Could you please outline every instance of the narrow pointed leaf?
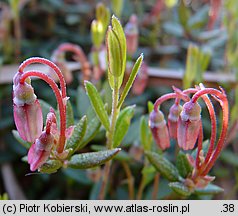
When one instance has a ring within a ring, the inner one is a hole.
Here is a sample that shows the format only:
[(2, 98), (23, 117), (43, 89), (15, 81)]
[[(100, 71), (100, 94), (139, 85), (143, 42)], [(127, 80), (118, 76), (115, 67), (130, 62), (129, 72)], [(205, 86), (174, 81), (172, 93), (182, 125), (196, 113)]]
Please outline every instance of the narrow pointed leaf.
[(68, 166), (69, 167), (77, 169), (86, 169), (91, 168), (102, 165), (103, 164), (113, 158), (120, 150), (121, 149), (117, 148), (115, 149), (102, 151), (89, 153), (85, 153), (81, 154), (73, 155), (67, 164)]
[(104, 105), (100, 95), (97, 90), (91, 82), (85, 81), (85, 87), (90, 100), (91, 104), (93, 107), (98, 117), (103, 125), (106, 129), (108, 132), (110, 129), (110, 125), (109, 118), (107, 114), (106, 109), (105, 110)]
[(15, 139), (26, 148), (29, 149), (31, 145), (32, 144), (22, 139), (19, 134), (17, 130), (12, 130), (12, 133)]
[(63, 164), (62, 163), (60, 160), (49, 160), (41, 166), (38, 170), (40, 171), (38, 172), (50, 174), (53, 173), (57, 172), (58, 169), (62, 167)]
[(80, 118), (86, 114), (88, 109), (90, 106), (90, 102), (88, 97), (85, 91), (82, 87), (78, 87), (77, 92), (76, 102), (77, 110), (78, 114)]
[(125, 108), (120, 112), (120, 113), (117, 120), (116, 124), (115, 133), (113, 139), (113, 146), (114, 148), (118, 147), (121, 143), (129, 128), (131, 120), (134, 114), (134, 110), (135, 106), (129, 106)]
[(191, 192), (188, 187), (183, 184), (184, 183), (178, 182), (171, 182), (170, 184), (169, 182), (169, 187), (175, 192), (180, 195), (186, 197), (192, 194), (191, 193)]
[(118, 104), (118, 108), (119, 106), (120, 108), (123, 103), (125, 99), (128, 94), (129, 91), (132, 86), (138, 72), (143, 60), (143, 54), (141, 54), (139, 58), (137, 60), (132, 69), (130, 76), (122, 93)]
[(87, 118), (85, 115), (76, 125), (75, 127), (72, 135), (69, 139), (66, 144), (66, 149), (71, 149), (73, 150), (72, 153), (78, 149), (78, 147), (80, 144), (86, 132), (87, 124)]
[(183, 152), (180, 151), (177, 157), (176, 166), (178, 170), (180, 175), (184, 178), (185, 178), (192, 172), (192, 168), (193, 169), (186, 156)]
[(115, 83), (114, 79), (115, 79), (111, 73), (109, 71), (108, 73), (108, 78), (109, 84), (112, 90), (115, 89), (119, 89), (121, 87), (123, 80), (124, 74), (122, 74), (117, 78), (117, 82), (116, 86)]
[(145, 153), (148, 159), (153, 166), (159, 171), (161, 175), (170, 181), (175, 182), (173, 181), (178, 181), (180, 177), (177, 169), (173, 164), (164, 157), (161, 155), (154, 152), (148, 151), (145, 152)]

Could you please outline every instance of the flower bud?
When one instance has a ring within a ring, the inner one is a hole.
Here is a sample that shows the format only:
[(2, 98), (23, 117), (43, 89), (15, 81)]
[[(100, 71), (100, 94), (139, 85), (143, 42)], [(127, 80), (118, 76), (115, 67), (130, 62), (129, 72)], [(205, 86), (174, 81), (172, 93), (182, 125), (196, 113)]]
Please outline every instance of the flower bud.
[(43, 119), (41, 107), (39, 102), (36, 98), (33, 87), (30, 84), (30, 79), (26, 79), (26, 80), (27, 81), (22, 84), (20, 82), (21, 73), (18, 72), (15, 76), (13, 80), (14, 85), (13, 86), (13, 95), (14, 119), (16, 127), (22, 139), (28, 142), (29, 142), (33, 143), (37, 137), (39, 137), (42, 131), (43, 125)]
[(164, 150), (170, 147), (170, 142), (168, 130), (164, 116), (162, 112), (160, 111), (157, 112), (153, 110), (150, 114), (149, 121), (149, 127), (151, 128), (152, 134), (158, 146), (163, 150)]
[(30, 170), (33, 171), (34, 171), (44, 164), (47, 160), (49, 158), (50, 154), (54, 141), (54, 136), (50, 133), (48, 133), (44, 131), (31, 147), (29, 150), (28, 155), (28, 162), (30, 165)]
[(100, 48), (101, 45), (104, 39), (104, 33), (105, 35), (104, 28), (102, 22), (97, 20), (93, 20), (91, 24), (91, 28), (92, 40), (93, 44), (96, 48)]
[(136, 52), (138, 45), (138, 26), (137, 17), (136, 15), (132, 15), (130, 18), (129, 22), (126, 24), (124, 29), (126, 38), (127, 47), (127, 51), (130, 56), (131, 56)]
[(108, 64), (108, 70), (110, 74), (114, 77), (119, 77), (124, 75), (126, 64), (126, 40), (124, 32), (119, 20), (114, 16), (112, 18), (112, 26), (113, 27), (109, 26), (106, 37), (107, 56)]
[(170, 109), (169, 111), (168, 120), (169, 133), (171, 138), (176, 139), (177, 139), (177, 124), (180, 114), (182, 110), (182, 106), (178, 104), (177, 106), (177, 104), (173, 104)]
[(183, 105), (182, 111), (179, 118), (178, 123), (178, 131), (177, 129), (178, 143), (179, 147), (185, 150), (188, 150), (193, 149), (199, 134), (201, 118), (201, 109), (200, 105), (196, 102), (194, 104), (191, 100)]

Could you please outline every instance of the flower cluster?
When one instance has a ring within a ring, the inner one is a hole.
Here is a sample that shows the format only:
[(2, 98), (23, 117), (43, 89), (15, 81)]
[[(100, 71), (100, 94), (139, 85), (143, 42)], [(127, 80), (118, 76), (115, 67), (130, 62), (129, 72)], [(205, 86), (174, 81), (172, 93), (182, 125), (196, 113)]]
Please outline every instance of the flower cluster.
[[(218, 90), (213, 88), (205, 88), (202, 83), (194, 88), (190, 88), (183, 91), (174, 87), (174, 92), (162, 96), (155, 102), (153, 111), (150, 114), (149, 123), (154, 139), (160, 148), (164, 150), (170, 147), (170, 138), (176, 139), (179, 147), (182, 150), (192, 150), (197, 147), (196, 157), (195, 158), (188, 154), (187, 155), (189, 161), (193, 168), (192, 174), (186, 179), (185, 184), (189, 187), (204, 187), (215, 178), (207, 175), (218, 157), (224, 145), (227, 132), (229, 115), (228, 102), (226, 95), (223, 89)], [(201, 97), (208, 109), (211, 122), (211, 134), (209, 146), (207, 152), (204, 148), (203, 143), (203, 128), (201, 114), (202, 109), (198, 102)], [(220, 135), (218, 139), (216, 139), (217, 131), (217, 127), (216, 116), (213, 104), (208, 95), (211, 95), (213, 99), (219, 103), (221, 107), (223, 116), (222, 121), (222, 125)], [(174, 99), (174, 103), (169, 110), (168, 121), (167, 125), (163, 113), (158, 109), (163, 102), (170, 99)], [(179, 105), (182, 100), (183, 105)]]
[[(66, 158), (67, 152), (63, 150), (67, 139), (73, 133), (73, 127), (66, 129), (66, 105), (68, 98), (66, 95), (66, 87), (64, 78), (59, 68), (55, 64), (48, 60), (43, 58), (34, 57), (28, 59), (21, 64), (18, 71), (14, 77), (13, 82), (13, 94), (14, 118), (17, 129), (21, 138), (25, 141), (32, 143), (28, 153), (28, 161), (31, 171), (37, 170), (50, 157), (51, 153), (58, 158)], [(60, 128), (58, 131), (56, 116), (52, 107), (46, 118), (46, 125), (43, 129), (43, 117), (40, 104), (34, 92), (34, 90), (31, 84), (30, 76), (39, 77), (49, 84), (55, 93), (59, 108), (60, 118)], [(41, 63), (47, 65), (55, 71), (60, 81), (60, 90), (53, 79), (47, 75), (39, 71), (23, 71), (26, 67), (33, 63)]]

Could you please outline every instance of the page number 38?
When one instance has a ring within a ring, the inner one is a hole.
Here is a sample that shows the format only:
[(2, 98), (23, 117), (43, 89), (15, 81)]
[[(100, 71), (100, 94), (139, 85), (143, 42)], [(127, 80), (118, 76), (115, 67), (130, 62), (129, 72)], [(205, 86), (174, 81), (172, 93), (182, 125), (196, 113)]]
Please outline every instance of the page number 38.
[(235, 211), (235, 207), (234, 204), (223, 204), (223, 210), (222, 208), (221, 212), (234, 212)]

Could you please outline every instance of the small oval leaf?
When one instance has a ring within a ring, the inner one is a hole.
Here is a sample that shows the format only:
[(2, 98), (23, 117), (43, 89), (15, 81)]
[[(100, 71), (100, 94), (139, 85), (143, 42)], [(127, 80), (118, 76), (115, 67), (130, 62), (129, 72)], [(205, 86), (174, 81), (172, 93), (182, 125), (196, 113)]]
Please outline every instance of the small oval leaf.
[(224, 191), (224, 189), (218, 186), (213, 184), (210, 184), (205, 187), (206, 188), (201, 189), (197, 188), (194, 193), (198, 195), (214, 195), (220, 193)]
[(81, 149), (87, 145), (95, 136), (99, 130), (101, 125), (101, 124), (97, 117), (95, 115), (94, 118), (91, 119), (87, 125), (86, 133), (85, 134), (81, 142), (80, 143), (77, 148), (78, 150)]
[(142, 116), (140, 122), (140, 139), (143, 147), (145, 151), (151, 150), (151, 145), (153, 140), (152, 137), (151, 131), (148, 125), (148, 117), (144, 116)]
[(120, 148), (116, 148), (116, 149), (102, 151), (89, 153), (85, 153), (81, 154), (73, 155), (67, 164), (68, 166), (69, 167), (77, 169), (86, 169), (95, 167), (103, 164), (113, 158), (120, 150)]
[(183, 184), (184, 183), (178, 182), (171, 182), (170, 184), (169, 182), (169, 187), (175, 192), (180, 195), (186, 197), (192, 194), (191, 193), (191, 192), (188, 187)]
[(91, 104), (93, 107), (98, 117), (103, 125), (106, 129), (108, 132), (110, 129), (110, 125), (109, 118), (103, 104), (103, 102), (100, 95), (94, 85), (88, 81), (85, 81), (85, 87), (90, 100)]
[(131, 119), (132, 118), (134, 114), (134, 110), (135, 106), (129, 106), (125, 108), (120, 112), (120, 113), (117, 120), (115, 129), (115, 133), (113, 139), (113, 146), (114, 148), (118, 147), (121, 143), (128, 130), (130, 125)]
[(184, 178), (185, 178), (191, 173), (193, 169), (187, 158), (187, 157), (184, 153), (180, 151), (177, 157), (176, 164), (176, 166), (178, 170), (180, 175)]
[(47, 160), (49, 161), (45, 161), (47, 162), (43, 164), (38, 170), (39, 172), (44, 173), (50, 174), (53, 173), (57, 172), (58, 169), (62, 167), (63, 164), (62, 163), (60, 160)]
[(75, 127), (72, 135), (69, 139), (66, 144), (66, 149), (72, 149), (71, 154), (77, 150), (79, 145), (83, 138), (85, 134), (87, 126), (87, 117), (85, 116), (84, 115), (78, 123), (77, 123)]
[(145, 153), (147, 157), (150, 162), (161, 174), (164, 177), (170, 181), (175, 182), (173, 181), (178, 181), (180, 177), (177, 169), (173, 164), (164, 157), (161, 155), (154, 152), (148, 151), (145, 152)]

